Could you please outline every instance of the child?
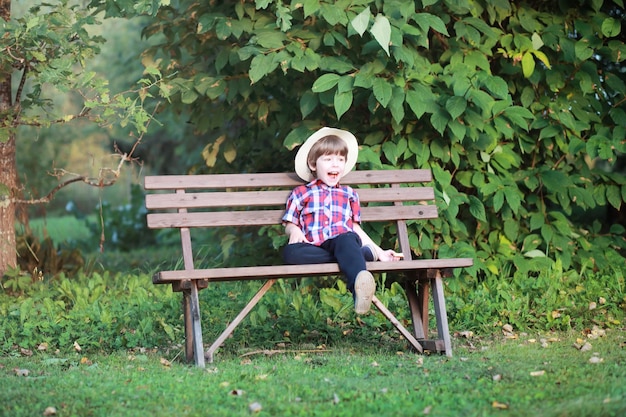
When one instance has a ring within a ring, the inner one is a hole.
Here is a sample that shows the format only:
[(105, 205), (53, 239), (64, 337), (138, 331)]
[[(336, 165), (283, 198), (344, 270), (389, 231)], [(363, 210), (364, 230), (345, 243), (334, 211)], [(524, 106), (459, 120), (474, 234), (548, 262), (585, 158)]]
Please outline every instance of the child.
[(358, 151), (357, 141), (352, 133), (338, 129), (323, 127), (308, 138), (300, 148), (295, 158), (295, 170), (299, 177), (308, 182), (295, 188), (287, 200), (286, 211), (282, 219), (289, 242), (283, 251), (284, 261), (289, 264), (305, 264), (337, 262), (341, 271), (346, 275), (348, 288), (353, 294), (356, 314), (366, 314), (369, 310), (376, 287), (372, 274), (366, 270), (366, 261), (397, 261), (402, 255), (390, 250), (382, 250), (360, 227), (361, 217), (358, 195), (354, 189), (339, 184), (342, 177), (353, 169), (357, 159)]

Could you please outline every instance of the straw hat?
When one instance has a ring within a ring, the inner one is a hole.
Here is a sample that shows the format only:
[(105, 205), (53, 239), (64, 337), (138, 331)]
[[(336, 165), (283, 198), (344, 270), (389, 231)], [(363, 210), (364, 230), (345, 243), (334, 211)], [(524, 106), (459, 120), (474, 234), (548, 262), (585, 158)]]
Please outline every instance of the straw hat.
[(315, 177), (309, 168), (307, 161), (309, 153), (313, 145), (326, 136), (336, 136), (342, 139), (347, 145), (348, 149), (348, 153), (346, 161), (345, 169), (342, 175), (343, 176), (352, 170), (356, 163), (358, 155), (358, 144), (354, 135), (347, 131), (339, 129), (327, 127), (323, 127), (306, 139), (297, 152), (295, 159), (295, 172), (300, 178), (308, 182), (313, 180)]

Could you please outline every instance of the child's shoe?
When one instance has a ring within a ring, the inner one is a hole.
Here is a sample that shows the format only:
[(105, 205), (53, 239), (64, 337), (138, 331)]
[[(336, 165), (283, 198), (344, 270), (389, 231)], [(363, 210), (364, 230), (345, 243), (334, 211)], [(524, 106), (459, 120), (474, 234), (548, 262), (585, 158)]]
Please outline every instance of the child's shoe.
[(366, 261), (370, 262), (374, 261), (378, 261), (377, 253), (372, 245), (369, 244), (361, 247), (361, 251)]
[(373, 276), (368, 270), (364, 270), (359, 272), (355, 280), (354, 293), (355, 312), (358, 314), (364, 314), (368, 312), (370, 308), (376, 287), (375, 281)]

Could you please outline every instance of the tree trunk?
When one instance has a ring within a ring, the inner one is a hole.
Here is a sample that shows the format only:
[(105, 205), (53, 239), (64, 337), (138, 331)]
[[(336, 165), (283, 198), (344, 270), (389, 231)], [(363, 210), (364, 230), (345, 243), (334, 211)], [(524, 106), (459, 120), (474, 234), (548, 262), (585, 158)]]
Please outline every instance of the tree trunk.
[[(15, 267), (17, 263), (15, 227), (15, 198), (17, 194), (17, 177), (15, 131), (9, 128), (12, 124), (12, 114), (10, 110), (12, 106), (11, 81), (11, 72), (0, 74), (0, 116), (0, 128), (6, 128), (9, 132), (8, 140), (0, 143), (0, 278), (11, 267)], [(0, 17), (9, 21), (11, 9), (11, 0), (0, 0)]]

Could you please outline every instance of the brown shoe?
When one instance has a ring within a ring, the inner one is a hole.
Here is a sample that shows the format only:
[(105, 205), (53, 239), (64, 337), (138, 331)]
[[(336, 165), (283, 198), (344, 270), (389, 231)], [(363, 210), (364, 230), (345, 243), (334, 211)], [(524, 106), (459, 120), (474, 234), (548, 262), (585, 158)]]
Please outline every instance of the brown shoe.
[(354, 292), (355, 312), (358, 314), (364, 314), (368, 312), (370, 308), (376, 287), (375, 281), (373, 275), (368, 271), (364, 270), (359, 272), (355, 280)]

